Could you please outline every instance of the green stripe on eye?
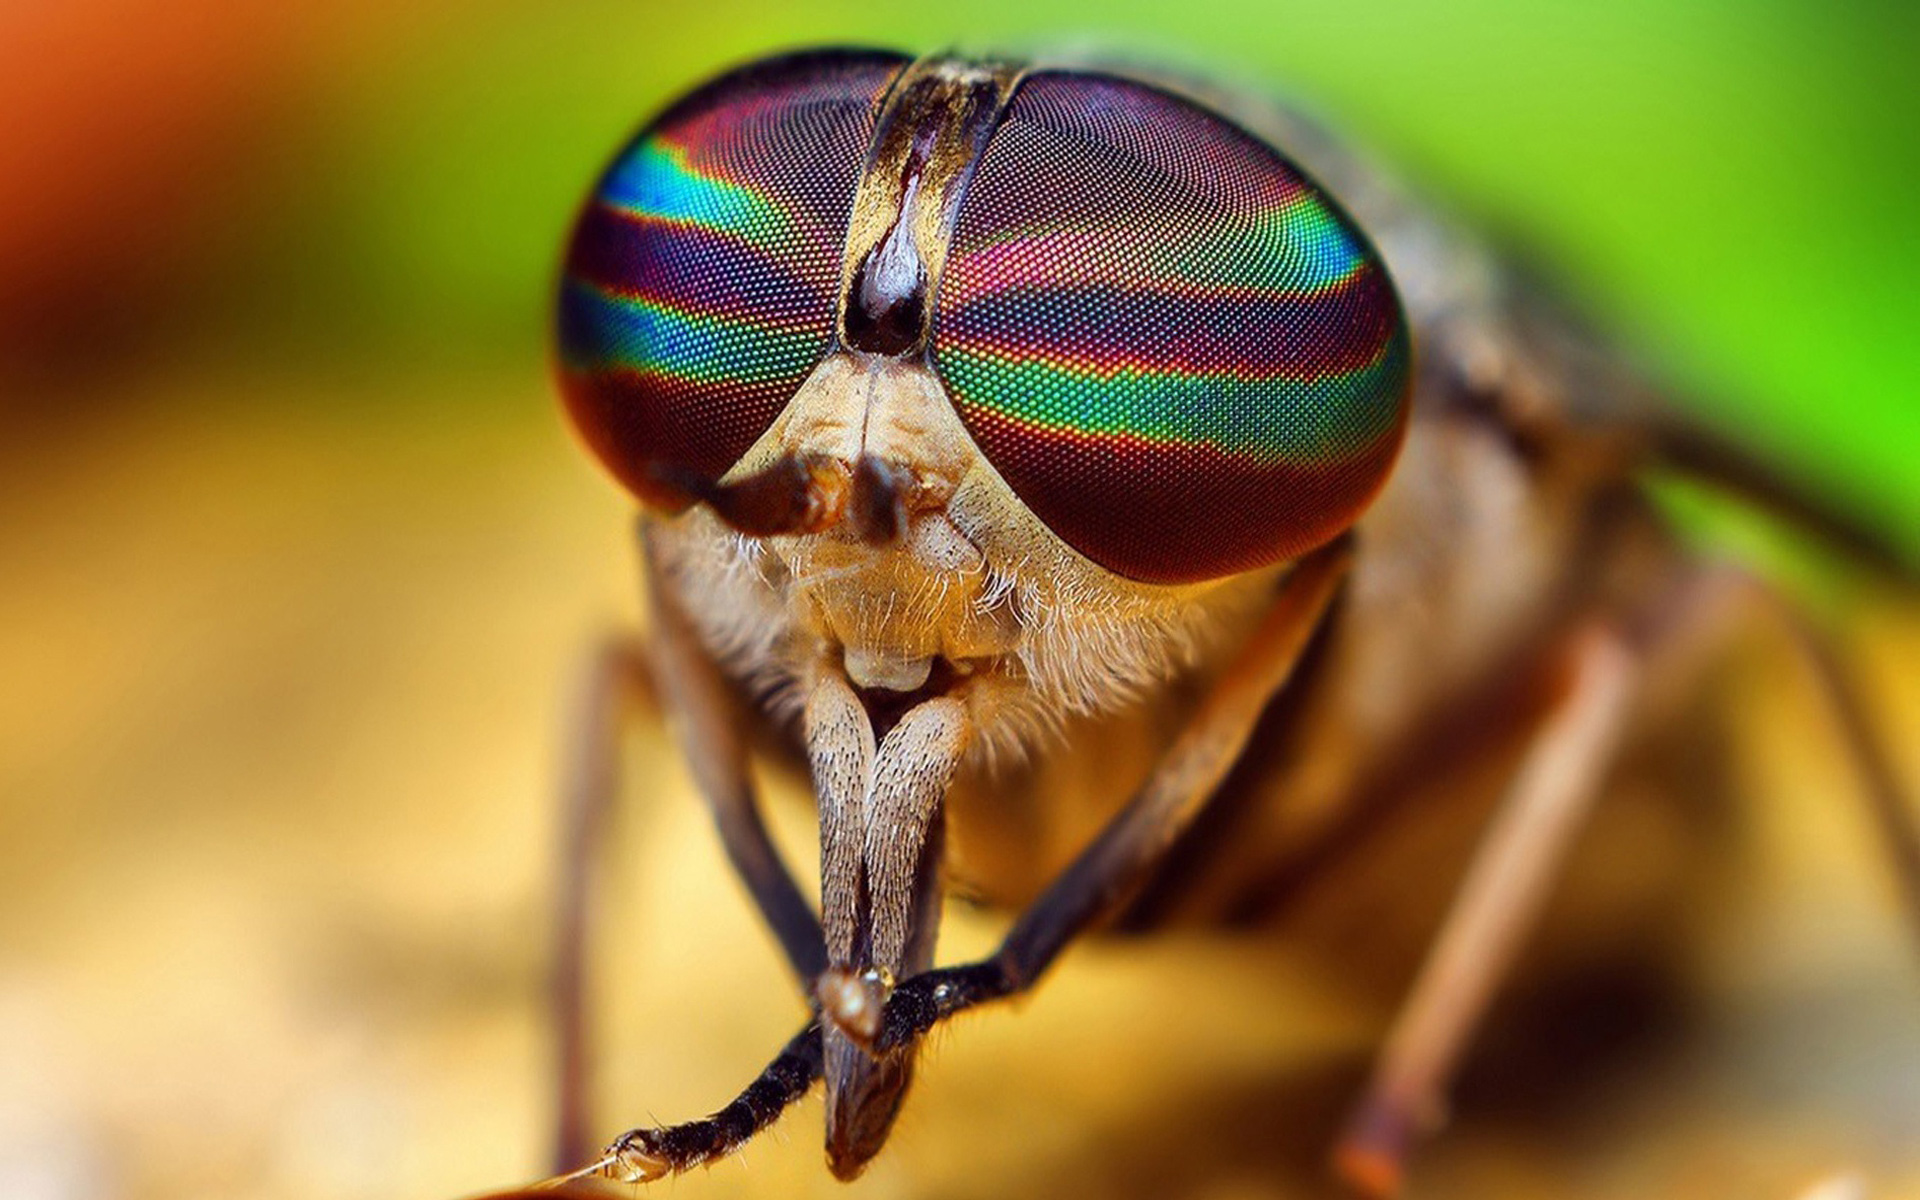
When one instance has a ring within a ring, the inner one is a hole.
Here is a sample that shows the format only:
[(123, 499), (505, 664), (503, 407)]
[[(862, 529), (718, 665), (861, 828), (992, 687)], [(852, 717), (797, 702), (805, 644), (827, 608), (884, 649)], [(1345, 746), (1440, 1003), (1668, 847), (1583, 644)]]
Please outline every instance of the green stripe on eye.
[(1258, 462), (1320, 463), (1361, 452), (1396, 428), (1400, 415), (1399, 393), (1384, 382), (1403, 371), (1407, 343), (1396, 337), (1387, 341), (1371, 364), (1350, 373), (1305, 380), (1157, 371), (1139, 367), (1085, 368), (1038, 359), (1012, 361), (960, 347), (949, 347), (941, 356), (941, 369), (964, 403), (1031, 427), (1092, 439), (1117, 438), (1211, 448)]
[(678, 308), (645, 298), (610, 295), (595, 286), (569, 278), (562, 289), (563, 318), (574, 332), (562, 341), (568, 352), (568, 366), (582, 371), (618, 367), (667, 375), (693, 382), (738, 385), (787, 379), (821, 353), (824, 338), (822, 331), (787, 329)]

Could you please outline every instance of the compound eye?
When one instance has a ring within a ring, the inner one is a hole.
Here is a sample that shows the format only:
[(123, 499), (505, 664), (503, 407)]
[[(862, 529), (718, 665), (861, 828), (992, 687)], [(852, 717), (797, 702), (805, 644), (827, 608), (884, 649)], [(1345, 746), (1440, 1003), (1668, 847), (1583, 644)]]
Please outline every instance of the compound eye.
[(932, 354), (960, 415), (989, 461), (1042, 523), (1091, 561), (1132, 579), (1166, 584), (1216, 578), (1300, 555), (1349, 527), (1384, 482), (1402, 437), (1410, 376), (1410, 342), (1404, 313), (1376, 250), (1317, 186), (1277, 151), (1202, 107), (1145, 85), (1092, 74), (1043, 71), (1023, 82), (986, 148), (962, 204), (936, 307)]
[(851, 204), (884, 90), (906, 61), (896, 55), (832, 50), (766, 60), (722, 76), (682, 99), (640, 133), (615, 159), (590, 195), (571, 235), (559, 296), (558, 352), (562, 391), (576, 426), (602, 461), (641, 498), (671, 504), (679, 493), (665, 482), (690, 475), (716, 480), (766, 431), (826, 349), (831, 335)]

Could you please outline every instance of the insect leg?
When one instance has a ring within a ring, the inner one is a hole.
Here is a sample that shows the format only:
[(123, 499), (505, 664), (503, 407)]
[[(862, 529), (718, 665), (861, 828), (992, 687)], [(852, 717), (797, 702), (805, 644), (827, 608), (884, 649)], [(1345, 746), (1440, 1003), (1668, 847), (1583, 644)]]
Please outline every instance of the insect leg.
[(877, 1033), (867, 1039), (850, 1027), (847, 1032), (880, 1053), (906, 1044), (944, 1018), (963, 1009), (1030, 988), (1072, 939), (1123, 904), (1145, 883), (1239, 757), (1262, 710), (1286, 682), (1309, 639), (1325, 617), (1350, 563), (1350, 547), (1339, 541), (1302, 560), (1287, 579), (1269, 613), (1132, 801), (1016, 921), (995, 955), (980, 962), (926, 972), (903, 982), (888, 995)]
[(611, 638), (593, 658), (573, 719), (574, 741), (566, 762), (565, 825), (552, 991), (556, 1022), (559, 1091), (554, 1155), (562, 1167), (579, 1163), (589, 1152), (591, 1073), (585, 978), (590, 903), (598, 875), (605, 813), (618, 789), (618, 740), (623, 721), (638, 700), (667, 714), (730, 860), (779, 942), (802, 987), (810, 986), (827, 962), (819, 923), (767, 833), (748, 770), (742, 720), (716, 666), (704, 655), (671, 595), (653, 584), (651, 560), (647, 563), (656, 623), (652, 638)]
[(1858, 771), (1864, 800), (1890, 857), (1912, 934), (1920, 940), (1920, 821), (1912, 797), (1906, 793), (1881, 738), (1876, 735), (1868, 709), (1833, 635), (1769, 583), (1739, 570), (1725, 569), (1715, 572), (1708, 581), (1710, 612), (1705, 619), (1724, 632), (1736, 628), (1741, 615), (1768, 618), (1786, 633), (1837, 724), (1845, 752)]
[(556, 1106), (555, 1159), (562, 1166), (579, 1162), (590, 1147), (588, 1107), (592, 1089), (585, 973), (590, 908), (604, 864), (596, 849), (601, 842), (608, 807), (618, 784), (618, 732), (628, 706), (636, 700), (658, 706), (640, 641), (630, 636), (609, 636), (588, 660), (581, 687), (566, 724), (573, 743), (566, 750), (562, 791), (563, 822), (550, 1002), (555, 1023), (558, 1097)]
[(1563, 697), (1549, 710), (1469, 868), (1440, 933), (1393, 1028), (1365, 1096), (1336, 1152), (1336, 1167), (1346, 1180), (1368, 1194), (1390, 1195), (1398, 1190), (1403, 1161), (1415, 1136), (1439, 1120), (1445, 1088), (1461, 1052), (1546, 898), (1548, 887), (1599, 789), (1629, 719), (1642, 655), (1609, 625), (1587, 624), (1571, 644), (1572, 674)]
[(703, 649), (689, 619), (669, 589), (660, 586), (657, 564), (646, 554), (648, 585), (656, 629), (648, 644), (650, 661), (668, 720), (712, 816), (728, 859), (778, 940), (799, 983), (806, 988), (826, 965), (825, 943), (819, 921), (768, 834), (748, 767), (747, 720), (717, 666)]
[(618, 1137), (595, 1163), (535, 1186), (544, 1189), (595, 1176), (631, 1183), (644, 1183), (724, 1158), (769, 1126), (809, 1090), (822, 1071), (822, 1041), (820, 1025), (811, 1019), (739, 1096), (709, 1117), (676, 1125), (630, 1130)]
[[(1528, 774), (1550, 750), (1555, 725), (1566, 728), (1567, 705), (1580, 702), (1572, 693), (1542, 731), (1479, 854), (1383, 1054), (1372, 1083), (1335, 1157), (1348, 1180), (1380, 1195), (1394, 1191), (1410, 1142), (1438, 1111), (1454, 1063), (1540, 897), (1509, 881), (1505, 896), (1496, 895), (1503, 837), (1511, 847)], [(1696, 573), (1672, 593), (1676, 601), (1653, 620), (1642, 661), (1688, 678), (1759, 615), (1785, 630), (1833, 712), (1847, 750), (1859, 769), (1868, 807), (1889, 850), (1915, 932), (1920, 934), (1920, 824), (1831, 640), (1772, 587), (1742, 571), (1720, 568)], [(1604, 744), (1592, 741), (1586, 792), (1561, 803), (1590, 802), (1605, 765)], [(1551, 860), (1539, 858), (1509, 869), (1510, 877), (1540, 888), (1551, 873)], [(1476, 959), (1467, 929), (1477, 922), (1486, 931)], [(1570, 833), (1579, 813), (1559, 816)], [(1557, 857), (1564, 844), (1546, 847)]]
[(1679, 415), (1672, 405), (1663, 405), (1641, 419), (1656, 462), (1698, 481), (1720, 488), (1799, 528), (1865, 566), (1895, 579), (1914, 581), (1916, 567), (1907, 551), (1890, 537), (1838, 507), (1731, 440)]
[(1859, 692), (1829, 636), (1792, 610), (1781, 609), (1803, 647), (1816, 680), (1838, 722), (1848, 752), (1860, 774), (1865, 796), (1893, 864), (1906, 906), (1910, 932), (1920, 938), (1920, 827), (1911, 798), (1905, 795), (1883, 744), (1876, 736)]

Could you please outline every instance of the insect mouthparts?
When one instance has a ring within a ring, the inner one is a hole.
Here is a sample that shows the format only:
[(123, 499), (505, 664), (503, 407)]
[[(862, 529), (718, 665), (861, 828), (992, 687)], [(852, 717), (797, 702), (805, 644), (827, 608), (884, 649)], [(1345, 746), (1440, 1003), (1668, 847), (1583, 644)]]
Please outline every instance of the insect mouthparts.
[(958, 666), (941, 654), (906, 660), (848, 647), (844, 655), (844, 668), (876, 737), (882, 738), (911, 710), (931, 700), (947, 694), (971, 672), (970, 667)]
[(933, 659), (930, 655), (907, 660), (871, 650), (848, 647), (844, 656), (844, 665), (849, 680), (858, 688), (864, 690), (883, 690), (901, 693), (915, 692), (926, 685), (932, 672)]

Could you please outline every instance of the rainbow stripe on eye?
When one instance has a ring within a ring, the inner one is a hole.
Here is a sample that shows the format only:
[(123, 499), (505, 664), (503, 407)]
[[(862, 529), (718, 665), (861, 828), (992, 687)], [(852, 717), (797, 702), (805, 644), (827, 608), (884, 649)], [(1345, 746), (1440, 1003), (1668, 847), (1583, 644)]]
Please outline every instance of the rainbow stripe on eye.
[[(995, 239), (970, 248), (970, 268), (960, 288), (991, 292), (995, 281), (1020, 276), (1035, 260), (1050, 261), (1068, 279), (1076, 267), (1098, 280), (1097, 263), (1116, 260), (1131, 263), (1137, 275), (1162, 290), (1199, 299), (1268, 296), (1274, 291), (1274, 263), (1265, 250), (1280, 246), (1298, 258), (1289, 268), (1288, 285), (1295, 295), (1311, 297), (1350, 282), (1369, 263), (1366, 248), (1344, 229), (1321, 197), (1298, 186), (1276, 205), (1251, 216), (1222, 221), (1219, 227), (1187, 231), (1184, 237), (1171, 238), (1163, 227), (1148, 223), (1090, 229), (1037, 227), (1004, 229)], [(969, 292), (947, 293), (951, 303), (965, 303)]]
[[(1393, 432), (1399, 418), (1392, 408), (1374, 403), (1386, 378), (1405, 375), (1406, 347), (1404, 340), (1384, 343), (1369, 362), (1355, 371), (1297, 380), (1246, 373), (1190, 372), (1136, 364), (1092, 364), (1045, 357), (1023, 358), (1019, 353), (956, 349), (941, 357), (944, 371), (957, 389), (983, 397), (977, 407), (1017, 424), (1034, 436), (1081, 438), (1095, 443), (1119, 438), (1138, 444), (1203, 446), (1248, 462), (1324, 463), (1344, 457)], [(1255, 398), (1263, 412), (1249, 414), (1247, 398)]]
[(783, 381), (791, 375), (795, 362), (810, 362), (822, 349), (822, 335), (816, 327), (782, 328), (767, 322), (676, 308), (669, 302), (651, 297), (614, 295), (594, 285), (570, 279), (563, 282), (562, 325), (580, 331), (572, 341), (606, 347), (595, 364), (598, 369), (625, 369), (637, 376), (655, 375), (703, 385), (749, 385)]
[(791, 236), (791, 220), (772, 198), (740, 184), (702, 173), (690, 163), (687, 149), (657, 135), (643, 141), (613, 166), (600, 186), (597, 201), (606, 207), (639, 219), (691, 225), (736, 236), (752, 244), (766, 245)]
[(1095, 75), (1047, 71), (1025, 81), (990, 143), (964, 200), (936, 307), (934, 358), (965, 424), (1012, 489), (1056, 534), (1094, 561), (1131, 578), (1167, 582), (1211, 578), (1301, 554), (1349, 525), (1383, 481), (1401, 438), (1411, 366), (1410, 339), (1397, 298), (1374, 250), (1313, 183), (1276, 152), (1204, 109), (1149, 87)]
[(759, 62), (713, 82), (677, 104), (636, 139), (607, 169), (575, 225), (558, 297), (558, 340), (563, 393), (583, 434), (618, 476), (645, 497), (658, 494), (657, 467), (715, 478), (741, 457), (789, 400), (830, 342), (846, 228), (855, 186), (871, 139), (878, 99), (904, 62), (895, 55), (827, 51)]

